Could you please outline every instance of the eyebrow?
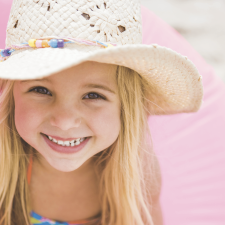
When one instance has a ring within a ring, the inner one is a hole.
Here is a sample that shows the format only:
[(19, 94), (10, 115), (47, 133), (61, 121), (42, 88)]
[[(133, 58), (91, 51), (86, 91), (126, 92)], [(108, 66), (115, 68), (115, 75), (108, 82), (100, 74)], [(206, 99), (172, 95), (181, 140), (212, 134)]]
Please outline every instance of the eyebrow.
[(96, 84), (95, 84), (89, 83), (91, 84), (87, 84), (82, 87), (86, 87), (93, 88), (102, 89), (111, 93), (116, 94), (115, 92), (108, 87), (104, 85)]
[(49, 81), (49, 79), (48, 78), (45, 78), (41, 79), (35, 79), (27, 80), (23, 80), (21, 81), (22, 83), (34, 81)]

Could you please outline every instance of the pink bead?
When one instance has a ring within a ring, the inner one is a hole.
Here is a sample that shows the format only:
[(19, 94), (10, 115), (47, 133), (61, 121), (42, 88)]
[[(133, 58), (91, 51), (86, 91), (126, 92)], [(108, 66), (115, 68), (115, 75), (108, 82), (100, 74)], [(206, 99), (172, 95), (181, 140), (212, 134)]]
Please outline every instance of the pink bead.
[(38, 48), (42, 48), (42, 40), (36, 40), (36, 47)]

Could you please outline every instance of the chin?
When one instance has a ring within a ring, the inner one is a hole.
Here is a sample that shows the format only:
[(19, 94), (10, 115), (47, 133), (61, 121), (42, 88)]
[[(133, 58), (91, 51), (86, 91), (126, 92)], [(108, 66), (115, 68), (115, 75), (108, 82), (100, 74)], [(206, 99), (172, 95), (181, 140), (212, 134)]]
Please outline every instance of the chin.
[(59, 171), (64, 172), (71, 172), (77, 169), (81, 166), (82, 166), (83, 163), (79, 160), (75, 161), (76, 160), (62, 159), (58, 159), (54, 160), (47, 160), (52, 167)]

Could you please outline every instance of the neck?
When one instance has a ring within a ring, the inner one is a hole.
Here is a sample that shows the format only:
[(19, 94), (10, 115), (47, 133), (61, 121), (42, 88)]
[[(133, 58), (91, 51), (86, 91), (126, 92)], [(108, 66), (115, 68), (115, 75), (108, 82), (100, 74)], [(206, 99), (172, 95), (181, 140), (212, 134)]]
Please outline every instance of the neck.
[(34, 157), (30, 188), (31, 192), (32, 210), (40, 215), (50, 218), (54, 218), (63, 221), (69, 221), (95, 217), (97, 215), (101, 212), (99, 185), (99, 180), (95, 171), (94, 160), (93, 158), (88, 160), (80, 167), (74, 171), (66, 172), (59, 171), (54, 168), (42, 157)]

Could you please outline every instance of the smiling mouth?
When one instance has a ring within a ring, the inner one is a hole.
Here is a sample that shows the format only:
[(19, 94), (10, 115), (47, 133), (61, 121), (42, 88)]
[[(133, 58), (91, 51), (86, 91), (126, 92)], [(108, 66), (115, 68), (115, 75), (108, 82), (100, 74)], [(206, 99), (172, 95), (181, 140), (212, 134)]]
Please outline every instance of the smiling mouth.
[(85, 137), (76, 139), (69, 141), (56, 140), (56, 139), (52, 137), (45, 134), (44, 134), (48, 139), (54, 143), (59, 145), (62, 146), (66, 146), (71, 147), (76, 146), (81, 144), (79, 143), (81, 143), (89, 137)]

